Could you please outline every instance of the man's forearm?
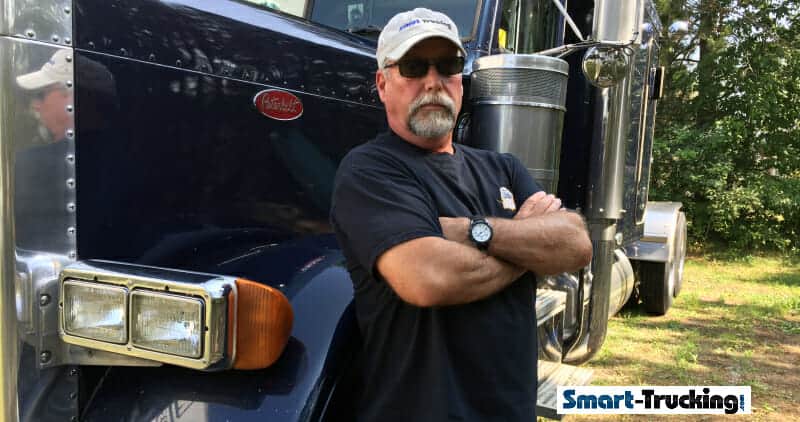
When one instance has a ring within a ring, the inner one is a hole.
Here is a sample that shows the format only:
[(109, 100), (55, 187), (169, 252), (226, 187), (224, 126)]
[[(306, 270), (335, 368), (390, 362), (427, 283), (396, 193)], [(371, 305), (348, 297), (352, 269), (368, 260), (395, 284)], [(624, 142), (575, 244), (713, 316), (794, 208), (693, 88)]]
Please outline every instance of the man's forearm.
[(418, 306), (437, 306), (467, 303), (484, 298), (500, 290), (521, 276), (525, 270), (514, 264), (488, 255), (474, 248), (457, 242), (435, 237), (427, 237), (413, 240), (394, 247), (381, 256), (376, 264), (380, 273), (403, 300)]
[(449, 242), (448, 246), (452, 248), (451, 253), (440, 255), (446, 257), (438, 268), (442, 280), (449, 280), (447, 294), (442, 296), (450, 299), (441, 304), (452, 304), (467, 303), (484, 298), (500, 290), (521, 276), (525, 271), (522, 267), (487, 254), (476, 249), (456, 242)]
[(489, 247), (489, 254), (520, 266), (541, 275), (552, 274), (576, 270), (588, 264), (591, 259), (592, 247), (583, 219), (579, 214), (568, 211), (560, 211), (523, 219), (513, 219), (489, 218), (494, 234)]

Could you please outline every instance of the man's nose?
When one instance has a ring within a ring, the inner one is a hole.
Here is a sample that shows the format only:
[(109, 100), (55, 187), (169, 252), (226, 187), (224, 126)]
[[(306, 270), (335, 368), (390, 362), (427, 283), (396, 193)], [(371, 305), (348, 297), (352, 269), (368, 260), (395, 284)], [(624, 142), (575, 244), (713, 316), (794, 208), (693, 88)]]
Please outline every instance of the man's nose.
[(423, 77), (424, 87), (427, 89), (432, 89), (443, 86), (443, 81), (449, 76), (440, 74), (433, 63), (429, 63), (426, 74)]

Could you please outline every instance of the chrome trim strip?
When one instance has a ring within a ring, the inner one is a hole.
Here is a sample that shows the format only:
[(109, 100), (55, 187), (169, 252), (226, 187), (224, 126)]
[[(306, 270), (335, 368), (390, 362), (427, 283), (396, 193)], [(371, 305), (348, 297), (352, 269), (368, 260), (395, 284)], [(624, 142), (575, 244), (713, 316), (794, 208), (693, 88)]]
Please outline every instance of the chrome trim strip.
[[(13, 235), (13, 182), (9, 180), (13, 170), (12, 155), (13, 113), (15, 98), (11, 95), (0, 95), (0, 355), (2, 359), (0, 366), (0, 420), (12, 422), (16, 422), (19, 418), (18, 389), (18, 369), (20, 341), (18, 337), (18, 327), (16, 311), (15, 267), (14, 254), (15, 241)], [(14, 63), (12, 62), (14, 46), (11, 41), (0, 36), (0, 93), (12, 92)], [(0, 15), (0, 25), (8, 17)], [(0, 7), (0, 13), (4, 13), (3, 8)]]
[(560, 111), (566, 111), (566, 107), (561, 106), (548, 103), (537, 102), (527, 101), (523, 101), (508, 99), (507, 100), (501, 99), (494, 100), (486, 99), (476, 99), (471, 101), (473, 105), (508, 105), (525, 106), (536, 107), (559, 110)]
[(506, 69), (518, 68), (549, 71), (559, 73), (568, 76), (569, 70), (569, 65), (565, 60), (539, 54), (496, 54), (498, 55), (485, 56), (475, 60), (472, 71), (474, 72), (482, 70), (501, 68)]
[(116, 344), (68, 335), (64, 330), (63, 297), (60, 297), (59, 332), (63, 341), (72, 344), (201, 370), (220, 370), (230, 368), (235, 358), (235, 350), (226, 351), (228, 335), (233, 336), (231, 344), (235, 345), (235, 329), (228, 330), (228, 327), (235, 328), (235, 321), (228, 321), (229, 306), (233, 306), (232, 313), (236, 314), (237, 288), (233, 277), (105, 261), (80, 261), (62, 270), (60, 280), (61, 284), (68, 280), (78, 280), (126, 287), (131, 292), (142, 290), (199, 298), (204, 301), (204, 319), (207, 329), (204, 334), (202, 356), (198, 358), (189, 358), (145, 349), (135, 346), (132, 341), (132, 333), (125, 344)]

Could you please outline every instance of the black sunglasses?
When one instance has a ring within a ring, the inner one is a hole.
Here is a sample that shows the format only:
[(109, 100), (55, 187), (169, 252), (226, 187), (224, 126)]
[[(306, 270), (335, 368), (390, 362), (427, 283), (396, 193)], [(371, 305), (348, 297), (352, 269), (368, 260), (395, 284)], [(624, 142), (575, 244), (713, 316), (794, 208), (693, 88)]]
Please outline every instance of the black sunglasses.
[(465, 61), (464, 57), (449, 57), (431, 60), (425, 59), (402, 59), (397, 62), (384, 66), (387, 68), (397, 66), (400, 74), (405, 77), (410, 78), (420, 78), (426, 76), (429, 68), (432, 64), (439, 74), (445, 76), (449, 76), (461, 73), (464, 68)]

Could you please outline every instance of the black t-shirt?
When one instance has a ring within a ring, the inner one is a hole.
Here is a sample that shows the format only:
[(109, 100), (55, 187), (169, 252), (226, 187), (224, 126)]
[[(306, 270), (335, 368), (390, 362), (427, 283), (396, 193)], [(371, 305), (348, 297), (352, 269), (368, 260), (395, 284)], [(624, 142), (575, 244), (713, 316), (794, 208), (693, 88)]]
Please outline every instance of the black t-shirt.
[(331, 219), (346, 258), (355, 290), (355, 308), (364, 343), (361, 358), (363, 389), (358, 406), (358, 419), (368, 421), (392, 421), (492, 420), (523, 421), (535, 419), (536, 387), (536, 364), (535, 279), (530, 272), (490, 297), (464, 305), (421, 308), (404, 302), (374, 268), (376, 260), (386, 250), (405, 241), (428, 236), (443, 237), (438, 217), (463, 217), (479, 215), (512, 218), (515, 212), (508, 198), (511, 193), (517, 206), (540, 189), (519, 160), (512, 156), (456, 145), (454, 154), (432, 153), (408, 143), (390, 131), (351, 151), (341, 162), (335, 182)]

